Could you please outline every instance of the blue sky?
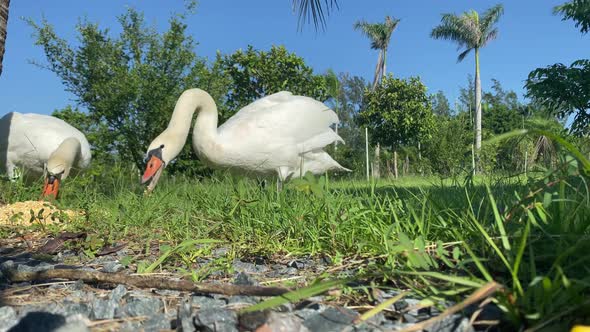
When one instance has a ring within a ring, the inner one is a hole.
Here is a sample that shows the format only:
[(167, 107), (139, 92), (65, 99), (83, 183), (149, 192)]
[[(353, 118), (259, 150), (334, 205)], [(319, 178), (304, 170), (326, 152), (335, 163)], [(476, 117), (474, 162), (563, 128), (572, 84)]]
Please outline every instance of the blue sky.
[[(269, 0), (249, 1), (227, 0), (200, 0), (195, 15), (189, 18), (189, 31), (199, 43), (195, 52), (212, 60), (217, 50), (227, 54), (251, 44), (258, 49), (267, 49), (274, 44), (282, 44), (300, 56), (319, 73), (331, 68), (338, 72), (345, 72), (371, 79), (377, 57), (376, 51), (370, 50), (368, 40), (351, 26), (360, 18), (372, 22), (382, 21), (386, 14), (402, 19), (390, 43), (387, 69), (399, 77), (419, 75), (432, 93), (442, 89), (453, 103), (460, 87), (465, 85), (467, 75), (475, 70), (472, 56), (458, 64), (456, 46), (448, 41), (434, 40), (429, 37), (430, 30), (440, 22), (440, 14), (446, 12), (459, 13), (472, 8), (482, 12), (499, 1), (475, 0), (392, 0), (340, 1), (340, 9), (327, 18), (327, 31), (316, 33), (310, 25), (302, 31), (297, 31), (297, 17), (293, 14), (290, 0)], [(45, 61), (41, 49), (33, 45), (32, 30), (21, 18), (29, 17), (37, 21), (44, 17), (54, 26), (58, 34), (70, 41), (75, 39), (75, 27), (79, 17), (85, 16), (102, 27), (109, 27), (116, 33), (119, 29), (115, 17), (124, 12), (127, 6), (132, 6), (144, 12), (148, 22), (155, 24), (159, 30), (165, 30), (170, 13), (181, 11), (183, 0), (155, 1), (104, 0), (98, 1), (62, 0), (50, 1), (20, 0), (11, 2), (4, 70), (0, 79), (0, 117), (9, 111), (47, 113), (73, 103), (73, 96), (65, 91), (59, 79), (52, 73), (29, 64), (29, 60)], [(552, 8), (566, 0), (514, 0), (504, 2), (505, 12), (499, 23), (500, 37), (481, 52), (481, 70), (484, 89), (490, 86), (491, 78), (497, 78), (507, 89), (513, 89), (522, 97), (524, 80), (532, 69), (557, 62), (568, 63), (580, 58), (587, 58), (590, 50), (590, 37), (581, 35), (571, 21), (562, 22), (560, 17), (552, 15)]]

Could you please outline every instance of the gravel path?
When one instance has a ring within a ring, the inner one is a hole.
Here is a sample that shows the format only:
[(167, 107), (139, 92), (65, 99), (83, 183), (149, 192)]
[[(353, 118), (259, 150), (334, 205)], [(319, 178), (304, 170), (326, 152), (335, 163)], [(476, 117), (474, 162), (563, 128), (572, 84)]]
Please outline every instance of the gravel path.
[[(360, 324), (354, 324), (353, 320), (358, 317), (360, 308), (327, 302), (324, 296), (313, 297), (295, 304), (287, 304), (270, 311), (238, 315), (237, 310), (264, 300), (258, 297), (193, 294), (179, 291), (130, 288), (124, 285), (108, 285), (86, 284), (81, 281), (56, 282), (52, 281), (10, 284), (2, 275), (0, 294), (0, 331), (210, 331), (227, 332), (236, 331), (283, 332), (296, 331), (398, 331), (440, 314), (434, 307), (419, 308), (419, 300), (406, 298), (397, 302), (385, 311)], [(23, 247), (22, 241), (2, 241), (0, 249), (0, 272), (13, 271), (33, 272), (72, 266), (72, 262), (79, 261), (76, 268), (113, 273), (119, 272), (132, 273), (120, 263), (122, 258), (133, 253), (126, 249), (94, 259), (80, 258), (80, 254), (65, 250), (42, 261)], [(272, 285), (277, 280), (303, 281), (307, 276), (332, 271), (331, 261), (324, 259), (301, 259), (283, 262), (250, 261), (234, 260), (231, 264), (235, 272), (231, 275), (215, 272), (206, 282), (229, 282), (241, 285)], [(475, 331), (466, 314), (455, 314), (445, 318), (423, 331)], [(395, 292), (384, 292), (380, 295), (383, 300), (396, 296)], [(222, 256), (227, 254), (227, 249), (222, 248), (214, 251), (213, 255)], [(341, 269), (333, 275), (351, 273)], [(487, 311), (487, 316), (493, 316), (494, 312)]]

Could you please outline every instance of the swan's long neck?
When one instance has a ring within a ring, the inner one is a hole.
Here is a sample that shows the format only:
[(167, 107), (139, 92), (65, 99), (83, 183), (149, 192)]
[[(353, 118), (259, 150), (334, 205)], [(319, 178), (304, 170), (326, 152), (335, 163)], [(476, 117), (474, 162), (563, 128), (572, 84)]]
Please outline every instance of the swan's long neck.
[(69, 175), (70, 171), (74, 164), (81, 154), (81, 145), (78, 139), (73, 137), (69, 137), (60, 144), (57, 149), (52, 152), (47, 162), (47, 171), (51, 174), (62, 174), (62, 179), (64, 179)]
[(187, 139), (194, 113), (198, 112), (193, 133), (193, 144), (194, 148), (211, 146), (215, 143), (217, 136), (217, 129), (218, 117), (216, 105), (212, 97), (206, 92), (200, 89), (190, 89), (183, 92), (177, 101), (172, 115), (166, 130), (159, 135), (150, 145), (150, 149), (158, 147), (162, 144), (165, 146), (162, 152), (164, 161), (169, 162), (179, 154)]

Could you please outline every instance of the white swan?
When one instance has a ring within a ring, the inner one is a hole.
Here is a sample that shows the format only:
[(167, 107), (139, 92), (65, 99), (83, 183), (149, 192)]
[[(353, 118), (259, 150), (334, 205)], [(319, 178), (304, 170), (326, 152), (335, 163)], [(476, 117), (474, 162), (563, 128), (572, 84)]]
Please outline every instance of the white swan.
[(89, 166), (91, 159), (90, 146), (84, 134), (61, 119), (46, 115), (28, 113), (24, 114), (13, 112), (7, 114), (0, 119), (0, 173), (6, 173), (10, 179), (15, 179), (15, 168), (22, 168), (29, 177), (45, 175), (45, 181), (42, 195), (57, 198), (60, 182), (66, 179), (72, 170), (78, 171)]
[(309, 171), (315, 174), (323, 173), (329, 170), (351, 171), (339, 165), (322, 148), (336, 141), (344, 142), (329, 126), (338, 122), (338, 116), (323, 103), (308, 97), (292, 95), (290, 92), (282, 91), (257, 100), (243, 108), (217, 129), (218, 117), (217, 108), (213, 99), (208, 93), (200, 89), (190, 89), (183, 92), (177, 101), (168, 127), (149, 144), (146, 158), (148, 162), (141, 183), (151, 181), (148, 191), (154, 188), (164, 167), (179, 154), (188, 136), (194, 112), (198, 112), (193, 131), (193, 147), (200, 159), (212, 166), (236, 172), (254, 175), (278, 175), (280, 182), (299, 176)]

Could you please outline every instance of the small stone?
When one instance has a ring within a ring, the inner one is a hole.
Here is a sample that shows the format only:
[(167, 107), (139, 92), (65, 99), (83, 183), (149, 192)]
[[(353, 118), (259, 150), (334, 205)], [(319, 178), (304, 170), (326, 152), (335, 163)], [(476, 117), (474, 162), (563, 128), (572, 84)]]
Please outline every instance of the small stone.
[(419, 320), (417, 318), (412, 315), (408, 314), (403, 314), (403, 318), (404, 322), (411, 323), (415, 323)]
[(150, 319), (143, 323), (143, 327), (145, 332), (157, 332), (161, 330), (169, 330), (171, 327), (170, 320), (169, 322), (168, 318), (162, 313), (152, 316)]
[(210, 297), (204, 296), (192, 296), (191, 303), (194, 306), (196, 306), (201, 309), (214, 308), (224, 307), (226, 304), (225, 300), (219, 299), (215, 299)]
[(177, 314), (176, 327), (178, 331), (188, 332), (195, 330), (191, 308), (190, 302), (189, 300), (185, 300), (179, 304), (179, 309)]
[(310, 331), (338, 332), (343, 330), (345, 328), (352, 325), (352, 321), (359, 315), (356, 312), (346, 308), (339, 308), (331, 307), (322, 312), (305, 319), (303, 323)]
[(310, 317), (315, 315), (319, 313), (318, 312), (317, 310), (304, 308), (300, 310), (294, 311), (294, 314), (303, 319), (304, 320), (305, 320)]
[(321, 260), (322, 263), (326, 265), (332, 265), (333, 263), (333, 261), (331, 257), (327, 256), (323, 256)]
[(238, 296), (233, 296), (229, 298), (228, 304), (244, 304), (248, 305), (255, 304), (259, 302), (256, 298), (249, 296), (244, 296), (236, 295)]
[(124, 266), (119, 263), (115, 261), (111, 261), (104, 264), (103, 267), (102, 271), (108, 273), (115, 273), (120, 271), (124, 269)]
[(233, 283), (236, 285), (240, 285), (253, 286), (258, 284), (258, 282), (252, 278), (252, 277), (247, 274), (243, 272), (239, 272), (236, 276)]
[(302, 320), (296, 316), (292, 314), (279, 313), (271, 312), (268, 318), (266, 323), (256, 329), (256, 332), (309, 332), (308, 328), (302, 324)]
[(136, 298), (130, 301), (129, 301), (125, 308), (125, 310), (128, 315), (133, 317), (138, 316), (150, 316), (154, 315), (160, 311), (162, 306), (160, 299), (156, 298)]
[(33, 266), (21, 264), (17, 266), (17, 271), (20, 272), (26, 272), (31, 273), (40, 272), (53, 269), (54, 267), (55, 266), (46, 262), (41, 262), (38, 264)]
[(299, 260), (294, 260), (288, 263), (288, 267), (290, 267), (298, 269), (302, 269), (306, 266), (304, 262)]
[(13, 268), (15, 264), (13, 260), (9, 260), (2, 262), (0, 265), (0, 269), (3, 270), (8, 270)]
[(455, 314), (444, 318), (441, 320), (436, 322), (432, 325), (426, 328), (425, 327), (425, 332), (450, 332), (457, 331), (470, 332), (474, 331), (474, 327), (469, 324), (469, 320), (465, 317), (459, 314)]
[(81, 290), (83, 289), (85, 284), (84, 284), (83, 280), (77, 280), (70, 286), (72, 290)]
[(0, 326), (9, 328), (17, 323), (16, 312), (13, 307), (7, 306), (2, 306), (4, 307), (0, 307)]
[(399, 300), (393, 304), (394, 309), (399, 312), (403, 310), (409, 306), (408, 303), (404, 300)]
[(92, 311), (91, 318), (98, 320), (105, 319), (113, 319), (115, 315), (115, 309), (119, 306), (117, 302), (111, 300), (95, 299), (92, 304)]
[(64, 313), (67, 317), (77, 315), (81, 315), (87, 317), (91, 316), (92, 309), (88, 304), (84, 303), (65, 303), (64, 306)]
[(198, 311), (194, 319), (195, 326), (205, 332), (238, 332), (237, 325), (238, 320), (235, 312), (227, 309), (221, 309), (209, 308)]
[(252, 274), (268, 272), (269, 268), (265, 265), (257, 265), (252, 263), (244, 262), (243, 262), (239, 260), (235, 260), (232, 265), (235, 271), (237, 272), (254, 273)]
[(119, 302), (127, 293), (127, 288), (126, 290), (125, 286), (120, 284), (121, 285), (118, 285), (113, 289), (109, 295), (109, 298), (115, 302)]
[(266, 310), (262, 311), (257, 311), (244, 313), (239, 316), (239, 324), (240, 330), (253, 331), (257, 328), (262, 325), (266, 322), (270, 312)]
[[(120, 327), (120, 331), (123, 332), (132, 332), (141, 331), (141, 324), (140, 322), (132, 321), (125, 321)], [(186, 330), (189, 331), (193, 331), (194, 329), (192, 330)]]

